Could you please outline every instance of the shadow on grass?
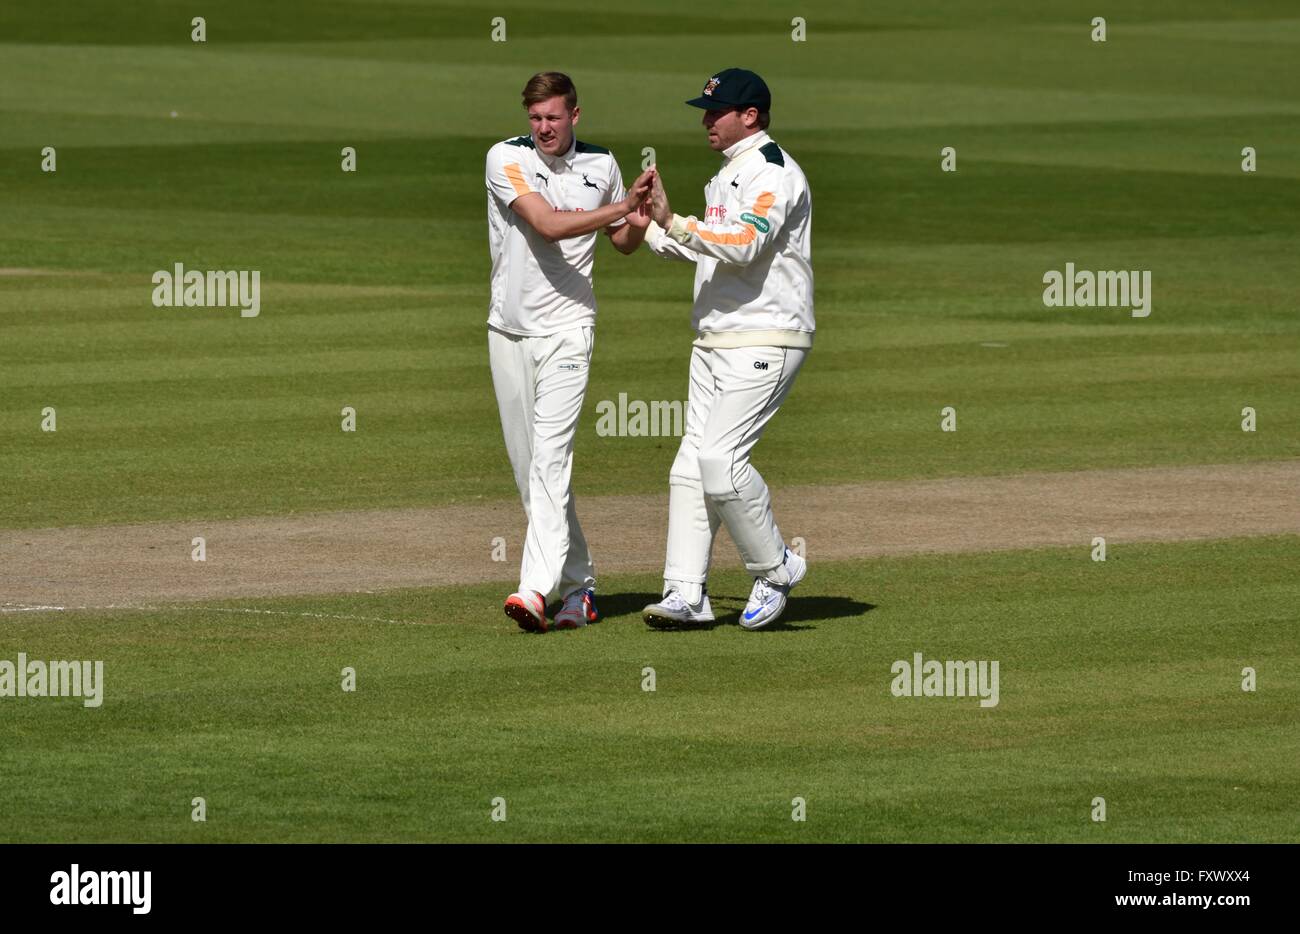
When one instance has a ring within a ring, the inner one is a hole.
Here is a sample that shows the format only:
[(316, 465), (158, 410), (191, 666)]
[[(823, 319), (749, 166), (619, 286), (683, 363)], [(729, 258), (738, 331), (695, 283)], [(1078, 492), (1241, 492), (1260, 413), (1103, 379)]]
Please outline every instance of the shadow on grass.
[[(790, 599), (782, 616), (777, 622), (757, 632), (791, 632), (817, 629), (811, 625), (796, 625), (802, 622), (823, 621), (861, 616), (873, 609), (876, 605), (844, 597), (830, 596), (795, 596)], [(709, 630), (722, 626), (737, 626), (748, 595), (736, 597), (710, 594), (710, 600), (717, 618), (711, 623), (686, 625), (658, 630), (668, 632)], [(660, 593), (645, 592), (596, 595), (602, 619), (634, 614), (639, 618), (642, 608), (660, 599)], [(738, 604), (740, 608), (734, 612), (720, 609), (719, 603)]]
[(660, 592), (643, 592), (637, 593), (596, 594), (596, 603), (602, 619), (609, 618), (635, 613), (639, 620), (641, 612), (645, 606), (658, 601), (661, 597)]
[[(789, 598), (786, 609), (775, 623), (754, 632), (764, 633), (815, 630), (815, 625), (797, 625), (806, 622), (819, 622), (837, 619), (859, 617), (874, 609), (877, 605), (838, 596), (811, 596), (803, 597), (796, 595)], [(715, 625), (738, 625), (743, 607), (748, 599), (748, 595), (736, 598), (719, 597), (720, 600), (735, 600), (742, 608), (733, 615), (728, 613), (720, 617)]]

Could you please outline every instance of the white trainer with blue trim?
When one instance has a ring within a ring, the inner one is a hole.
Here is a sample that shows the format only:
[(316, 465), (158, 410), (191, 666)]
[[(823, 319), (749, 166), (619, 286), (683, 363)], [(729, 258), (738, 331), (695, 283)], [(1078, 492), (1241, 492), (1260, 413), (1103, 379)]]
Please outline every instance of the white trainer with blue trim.
[(715, 621), (707, 591), (702, 592), (700, 603), (691, 605), (678, 590), (673, 588), (657, 603), (646, 606), (643, 611), (643, 617), (648, 626), (661, 629), (694, 626), (704, 626)]
[(754, 630), (764, 628), (779, 618), (785, 607), (790, 590), (803, 579), (807, 571), (807, 561), (787, 548), (783, 561), (789, 583), (779, 584), (765, 578), (756, 578), (749, 600), (740, 618), (740, 624), (743, 629)]

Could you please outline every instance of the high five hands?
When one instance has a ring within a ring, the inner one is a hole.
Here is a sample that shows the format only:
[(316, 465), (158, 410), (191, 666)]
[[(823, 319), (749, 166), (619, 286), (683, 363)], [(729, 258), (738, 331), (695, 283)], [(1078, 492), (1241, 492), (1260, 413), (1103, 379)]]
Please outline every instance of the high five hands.
[(629, 214), (634, 213), (648, 200), (651, 194), (654, 179), (656, 175), (656, 168), (652, 166), (639, 175), (627, 193), (623, 203)]
[(668, 199), (656, 166), (653, 166), (655, 172), (652, 182), (652, 187), (650, 199), (650, 208), (651, 216), (660, 227), (667, 229), (671, 224), (673, 213), (670, 207)]
[(652, 218), (665, 229), (671, 222), (672, 213), (656, 166), (651, 166), (636, 179), (624, 202), (629, 209), (626, 219), (630, 226), (637, 228), (647, 228)]

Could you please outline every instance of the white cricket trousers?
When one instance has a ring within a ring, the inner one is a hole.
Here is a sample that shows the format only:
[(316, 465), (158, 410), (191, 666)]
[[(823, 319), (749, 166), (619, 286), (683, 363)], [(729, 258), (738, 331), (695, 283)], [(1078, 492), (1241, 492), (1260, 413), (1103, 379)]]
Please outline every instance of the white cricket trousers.
[(528, 522), (520, 573), (520, 590), (534, 590), (548, 598), (595, 586), (593, 562), (577, 517), (570, 485), (574, 440), (588, 380), (594, 330), (589, 325), (542, 337), (520, 337), (489, 329), (489, 360), (506, 446)]
[(684, 436), (670, 472), (669, 520), (664, 593), (675, 586), (690, 603), (698, 603), (708, 572), (713, 542), (720, 523), (724, 522), (748, 570), (757, 577), (773, 570), (782, 577), (785, 545), (772, 513), (770, 493), (761, 475), (750, 463), (749, 454), (786, 397), (808, 353), (805, 349), (764, 346), (707, 349), (695, 346), (691, 358), (688, 408)]

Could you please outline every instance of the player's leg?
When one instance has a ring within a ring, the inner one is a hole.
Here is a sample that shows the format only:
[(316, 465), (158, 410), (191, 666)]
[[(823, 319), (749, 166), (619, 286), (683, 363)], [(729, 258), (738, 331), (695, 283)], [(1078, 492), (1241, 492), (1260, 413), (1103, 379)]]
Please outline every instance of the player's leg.
[(699, 456), (700, 443), (715, 397), (711, 351), (696, 347), (692, 349), (689, 373), (688, 401), (683, 438), (670, 471), (669, 521), (665, 573), (665, 591), (677, 587), (691, 604), (698, 603), (707, 578), (713, 541), (721, 521), (705, 496), (700, 473)]
[(751, 574), (789, 589), (803, 573), (803, 560), (788, 553), (772, 512), (770, 493), (760, 473), (750, 464), (750, 453), (788, 393), (807, 354), (803, 349), (772, 347), (747, 347), (718, 350), (714, 367), (718, 394), (705, 426), (699, 456), (702, 482), (706, 496), (721, 516)]
[[(532, 346), (537, 339), (510, 335), (489, 329), (489, 361), (507, 451), (526, 515), (531, 521), (530, 486), (529, 476), (533, 453), (534, 374)], [(523, 581), (527, 555), (526, 550), (521, 565), (521, 583), (519, 589), (507, 598), (504, 609), (507, 615), (516, 620), (522, 628), (532, 631), (546, 631), (545, 595), (532, 593)]]
[[(570, 490), (568, 496), (567, 517), (569, 533), (567, 555), (563, 565), (558, 590), (564, 597), (564, 605), (556, 615), (556, 628), (577, 628), (596, 621), (598, 616), (595, 601), (596, 580), (594, 574), (594, 562), (577, 516), (576, 499)], [(582, 336), (587, 348), (586, 361), (589, 368), (594, 338), (594, 328), (582, 328)]]
[(576, 499), (570, 491), (568, 502), (567, 515), (569, 534), (567, 556), (562, 569), (559, 590), (563, 595), (578, 589), (594, 590), (596, 582), (594, 574), (594, 562), (587, 542), (580, 525), (576, 509)]
[[(713, 619), (705, 588), (714, 539), (721, 520), (705, 496), (701, 480), (698, 455), (701, 437), (714, 399), (714, 381), (711, 369), (711, 351), (693, 347), (690, 365), (688, 399), (683, 438), (670, 472), (669, 517), (663, 593), (665, 600), (645, 607), (644, 617), (650, 625), (669, 625), (686, 622), (707, 622)], [(671, 598), (674, 590), (681, 600)]]
[(555, 617), (555, 627), (562, 629), (578, 628), (596, 622), (598, 618), (595, 590), (594, 566), (587, 543), (580, 526), (573, 497), (570, 493), (568, 511), (569, 533), (569, 546), (558, 589), (564, 596), (563, 604)]
[(531, 339), (507, 334), (489, 329), (489, 356), (491, 372), (507, 452), (526, 515), (529, 508), (529, 471), (532, 459), (533, 437), (534, 377), (528, 345)]
[[(574, 439), (586, 389), (591, 344), (583, 329), (573, 329), (539, 340), (534, 359), (536, 373), (532, 419), (532, 457), (528, 473), (529, 525), (524, 545), (523, 586), (548, 596), (557, 590), (570, 556), (572, 526), (576, 526), (576, 514), (569, 508), (572, 500), (570, 485)], [(592, 563), (579, 527), (578, 540), (583, 548), (571, 568), (585, 580), (594, 576), (586, 571)]]

